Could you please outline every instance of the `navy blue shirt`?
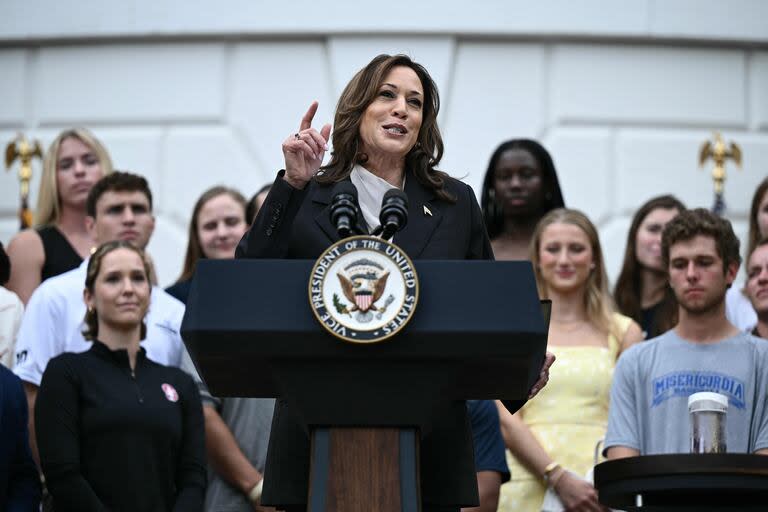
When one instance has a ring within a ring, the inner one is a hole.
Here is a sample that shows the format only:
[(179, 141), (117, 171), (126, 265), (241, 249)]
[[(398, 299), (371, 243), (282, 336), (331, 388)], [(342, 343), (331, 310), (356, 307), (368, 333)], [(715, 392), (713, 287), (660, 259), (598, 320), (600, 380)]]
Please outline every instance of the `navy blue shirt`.
[(37, 511), (40, 503), (41, 495), (40, 477), (30, 452), (28, 432), (28, 409), (26, 399), (20, 379), (4, 366), (0, 365), (0, 510), (7, 512), (28, 512)]
[(493, 400), (467, 400), (467, 409), (471, 425), (476, 471), (495, 471), (501, 474), (501, 483), (510, 481), (510, 473), (506, 459), (506, 450), (501, 432), (498, 411)]

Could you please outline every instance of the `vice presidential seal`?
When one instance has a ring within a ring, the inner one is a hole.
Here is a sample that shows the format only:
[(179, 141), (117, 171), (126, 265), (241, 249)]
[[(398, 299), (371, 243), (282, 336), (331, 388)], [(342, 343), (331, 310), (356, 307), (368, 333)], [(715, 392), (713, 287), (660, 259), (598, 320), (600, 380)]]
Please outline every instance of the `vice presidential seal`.
[(323, 327), (335, 336), (347, 341), (358, 343), (374, 343), (391, 337), (403, 328), (413, 315), (418, 299), (418, 279), (412, 263), (404, 251), (394, 244), (376, 237), (356, 236), (341, 240), (327, 249), (314, 264), (309, 282), (309, 296), (311, 308)]

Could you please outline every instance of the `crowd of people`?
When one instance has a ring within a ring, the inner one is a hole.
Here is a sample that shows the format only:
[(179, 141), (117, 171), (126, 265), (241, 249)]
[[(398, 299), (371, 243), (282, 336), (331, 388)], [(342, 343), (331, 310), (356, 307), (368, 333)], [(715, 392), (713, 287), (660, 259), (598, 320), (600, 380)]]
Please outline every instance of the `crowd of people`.
[[(327, 213), (332, 185), (349, 179), (358, 190), (362, 225), (374, 232), (384, 194), (393, 187), (403, 189), (416, 209), (429, 204), (430, 215), (415, 216), (394, 239), (412, 258), (530, 260), (541, 299), (552, 300), (548, 345), (549, 354), (529, 401), (518, 409), (500, 401), (475, 400), (452, 402), (441, 408), (433, 432), (421, 439), (421, 496), (425, 511), (538, 511), (551, 502), (574, 511), (604, 511), (591, 480), (591, 470), (600, 459), (687, 451), (687, 396), (698, 391), (714, 391), (728, 396), (728, 450), (768, 455), (768, 177), (759, 184), (751, 201), (748, 240), (743, 252), (729, 222), (702, 208), (690, 209), (671, 194), (651, 198), (638, 208), (630, 225), (621, 272), (611, 291), (597, 228), (585, 213), (567, 208), (552, 157), (539, 142), (518, 138), (502, 143), (491, 156), (478, 202), (471, 188), (437, 169), (444, 148), (437, 120), (439, 93), (426, 69), (404, 56), (379, 56), (357, 73), (341, 94), (332, 126), (311, 127), (318, 105), (313, 102), (298, 127), (282, 144), (286, 167), (248, 201), (241, 192), (218, 184), (201, 194), (192, 211), (182, 273), (168, 289), (159, 288), (147, 246), (154, 230), (153, 197), (148, 181), (139, 174), (114, 170), (107, 148), (85, 128), (64, 130), (45, 154), (34, 228), (17, 234), (0, 256), (0, 509), (11, 511), (189, 511), (306, 510), (310, 438), (285, 400), (212, 396), (186, 350), (179, 330), (197, 264), (202, 259), (263, 258), (316, 258), (335, 238), (315, 221)], [(743, 253), (746, 270), (745, 284), (736, 284)], [(330, 162), (322, 164), (332, 142)]]

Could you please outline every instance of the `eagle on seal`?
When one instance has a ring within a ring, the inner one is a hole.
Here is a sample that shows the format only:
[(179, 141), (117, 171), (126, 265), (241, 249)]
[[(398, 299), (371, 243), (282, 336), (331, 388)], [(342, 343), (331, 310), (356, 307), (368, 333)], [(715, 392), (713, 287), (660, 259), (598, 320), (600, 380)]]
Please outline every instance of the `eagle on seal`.
[[(342, 290), (345, 296), (353, 305), (350, 310), (352, 312), (359, 311), (365, 314), (368, 310), (375, 311), (379, 311), (374, 303), (381, 298), (385, 290), (389, 272), (384, 272), (381, 276), (375, 279), (370, 277), (367, 278), (357, 277), (353, 279), (348, 278), (341, 273), (336, 273), (340, 281)], [(368, 286), (363, 285), (368, 284)]]

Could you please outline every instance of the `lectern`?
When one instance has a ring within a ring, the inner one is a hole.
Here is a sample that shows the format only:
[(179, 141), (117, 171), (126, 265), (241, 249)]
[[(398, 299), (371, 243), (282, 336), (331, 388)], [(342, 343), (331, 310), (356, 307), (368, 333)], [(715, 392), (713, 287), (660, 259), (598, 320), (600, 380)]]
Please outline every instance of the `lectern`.
[(505, 399), (510, 404), (521, 403), (538, 376), (545, 355), (547, 326), (540, 305), (531, 266), (529, 262), (456, 261), (415, 261), (421, 289), (417, 309), (409, 324), (394, 337), (374, 344), (358, 344), (342, 341), (323, 330), (309, 309), (308, 280), (313, 262), (304, 260), (202, 260), (198, 265), (182, 327), (182, 336), (203, 380), (215, 396), (276, 397), (291, 402), (313, 443), (307, 508), (312, 511), (379, 510), (416, 511), (420, 510), (418, 444), (420, 437), (430, 432), (438, 404), (465, 399)]
[(768, 509), (768, 456), (738, 453), (720, 454), (671, 454), (638, 456), (602, 462), (595, 467), (595, 484), (602, 504), (622, 510), (643, 512), (684, 511), (708, 512), (747, 511), (764, 511)]

